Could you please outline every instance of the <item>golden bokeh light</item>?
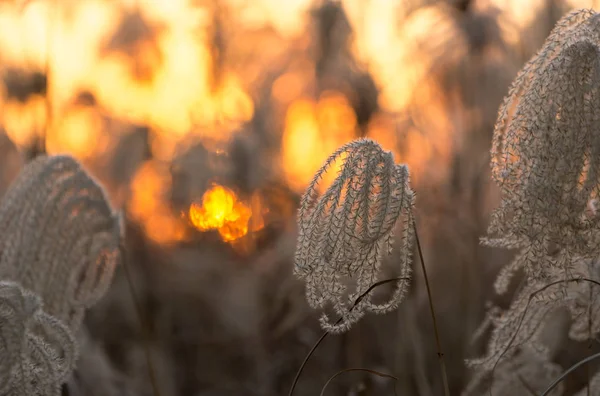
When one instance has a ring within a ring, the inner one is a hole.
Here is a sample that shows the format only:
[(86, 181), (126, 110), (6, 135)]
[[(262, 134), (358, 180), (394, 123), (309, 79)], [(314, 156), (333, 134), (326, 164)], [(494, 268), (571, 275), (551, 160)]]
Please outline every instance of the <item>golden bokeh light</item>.
[(217, 230), (224, 241), (229, 242), (240, 238), (244, 236), (248, 233), (250, 220), (252, 216), (252, 208), (245, 203), (239, 200), (233, 191), (225, 187), (219, 185), (215, 185), (203, 194), (202, 204), (194, 203), (190, 206), (189, 213), (190, 220), (195, 227), (201, 231)]
[(131, 187), (131, 196), (128, 209), (131, 216), (142, 225), (149, 238), (158, 243), (163, 243), (167, 244), (185, 240), (187, 236), (185, 223), (171, 212), (166, 202), (167, 194), (171, 187), (172, 180), (168, 168), (163, 164), (156, 161), (148, 161), (139, 168), (133, 179)]
[[(132, 191), (127, 208), (155, 242), (172, 243), (188, 238), (189, 219), (198, 230), (217, 230), (225, 241), (234, 241), (264, 226), (265, 209), (261, 196), (250, 191), (246, 202), (221, 185), (209, 190), (201, 203), (193, 204), (183, 216), (172, 211), (167, 198), (172, 183), (167, 166), (188, 142), (201, 140), (208, 151), (225, 148), (235, 134), (266, 124), (267, 141), (282, 141), (279, 153), (264, 159), (294, 192), (302, 193), (316, 171), (335, 149), (362, 135), (378, 140), (385, 149), (394, 152), (396, 161), (407, 163), (416, 181), (430, 167), (441, 181), (446, 175), (453, 151), (460, 143), (461, 124), (457, 111), (449, 106), (451, 90), (440, 87), (433, 71), (437, 66), (459, 67), (468, 51), (464, 34), (451, 6), (442, 3), (430, 4), (404, 14), (402, 2), (341, 0), (352, 31), (349, 48), (336, 48), (331, 59), (317, 59), (321, 42), (314, 22), (317, 14), (309, 11), (318, 3), (308, 0), (258, 0), (254, 1), (224, 0), (216, 7), (213, 2), (182, 0), (88, 0), (66, 1), (34, 0), (23, 2), (0, 2), (0, 71), (16, 70), (48, 76), (47, 93), (37, 92), (23, 100), (10, 95), (5, 86), (0, 103), (0, 123), (10, 139), (23, 149), (30, 149), (44, 133), (48, 153), (67, 152), (88, 163), (110, 150), (128, 128), (114, 128), (115, 123), (147, 127), (149, 152), (153, 160), (142, 165), (130, 186), (108, 186), (110, 191)], [(524, 8), (519, 1), (489, 0), (476, 7), (501, 9), (498, 20), (501, 37), (511, 46), (528, 39), (523, 33), (545, 2), (533, 0)], [(368, 72), (378, 90), (378, 98), (367, 107), (375, 109), (367, 123), (357, 119), (355, 108), (361, 92), (348, 75), (335, 76), (337, 62), (343, 68), (352, 64), (351, 74)], [(319, 76), (319, 62), (330, 62), (333, 76)], [(73, 104), (82, 92), (89, 94), (92, 103), (80, 107)], [(326, 187), (335, 178), (337, 163), (325, 176), (320, 188)], [(598, 1), (566, 0), (571, 6), (594, 4)], [(397, 126), (396, 117), (411, 121)]]
[[(282, 143), (282, 165), (287, 181), (294, 190), (301, 192), (307, 186), (314, 174), (321, 166), (330, 154), (345, 143), (356, 137), (356, 116), (347, 98), (339, 92), (325, 91), (317, 102), (303, 98), (295, 101), (289, 106), (285, 120), (285, 128)], [(333, 170), (328, 172), (323, 180), (322, 187), (326, 186), (333, 181), (336, 174), (335, 165)]]

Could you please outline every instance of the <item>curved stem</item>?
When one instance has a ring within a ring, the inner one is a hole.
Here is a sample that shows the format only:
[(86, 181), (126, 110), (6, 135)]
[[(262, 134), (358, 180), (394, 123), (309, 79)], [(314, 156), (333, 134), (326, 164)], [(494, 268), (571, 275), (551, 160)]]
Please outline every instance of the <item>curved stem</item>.
[[(392, 375), (384, 373), (374, 370), (363, 368), (348, 368), (339, 371), (328, 379), (328, 380), (323, 387), (321, 391), (320, 396), (324, 396), (327, 387), (334, 379), (343, 374), (347, 372), (360, 371), (365, 372), (379, 376), (384, 378), (388, 378), (392, 379), (396, 382), (398, 382), (398, 378)], [(395, 384), (394, 386), (394, 395), (397, 395)]]
[[(312, 356), (318, 347), (327, 336), (330, 333), (326, 330), (313, 346), (303, 361), (296, 374), (293, 382), (289, 391), (288, 396), (292, 396), (303, 370), (311, 356)], [(404, 280), (411, 280), (407, 277), (396, 277), (379, 281), (373, 284), (363, 293), (357, 298), (350, 309), (350, 311), (360, 303), (364, 297), (370, 293), (373, 289), (377, 287), (388, 283), (401, 281)], [(343, 319), (343, 317), (340, 317), (335, 324), (339, 324)]]
[[(517, 337), (522, 325), (528, 310), (534, 297), (553, 286), (561, 283), (580, 282), (588, 282), (595, 285), (600, 286), (600, 282), (589, 278), (577, 277), (579, 278), (572, 278), (559, 280), (551, 282), (536, 290), (529, 295), (527, 303), (522, 314), (520, 318), (516, 329), (513, 334), (508, 343), (498, 358), (494, 365), (492, 369), (492, 376), (491, 380), (493, 384), (494, 379), (493, 375), (495, 371), (497, 366), (505, 355), (509, 350), (512, 346)], [(491, 396), (492, 392), (491, 386), (488, 394)]]
[(600, 352), (590, 356), (576, 363), (568, 369), (550, 384), (547, 389), (543, 392), (541, 396), (546, 396), (568, 375), (574, 371), (581, 366), (588, 363), (593, 360), (600, 358)]

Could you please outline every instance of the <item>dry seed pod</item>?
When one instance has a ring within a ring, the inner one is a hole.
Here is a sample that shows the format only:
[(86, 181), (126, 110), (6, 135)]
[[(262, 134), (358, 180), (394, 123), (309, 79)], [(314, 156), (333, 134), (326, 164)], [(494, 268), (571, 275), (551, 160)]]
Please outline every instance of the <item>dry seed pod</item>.
[(88, 174), (76, 160), (68, 156), (41, 156), (27, 165), (4, 196), (0, 210), (0, 279), (15, 281), (25, 288), (39, 295), (43, 302), (47, 313), (61, 320), (75, 332), (80, 325), (84, 311), (101, 297), (109, 286), (113, 271), (118, 260), (122, 228), (119, 216), (113, 212), (103, 190)]
[[(407, 291), (409, 282), (412, 245), (412, 212), (414, 195), (409, 185), (409, 173), (406, 165), (396, 165), (391, 152), (384, 151), (375, 141), (360, 138), (343, 146), (330, 156), (321, 169), (317, 172), (302, 198), (298, 215), (299, 232), (295, 260), (295, 274), (306, 281), (306, 295), (309, 305), (316, 309), (331, 304), (337, 314), (344, 318), (336, 324), (324, 313), (321, 319), (321, 327), (332, 332), (345, 331), (368, 311), (382, 313), (395, 309)], [(378, 304), (372, 303), (370, 293), (353, 308), (354, 301), (378, 280), (381, 257), (391, 251), (394, 228), (400, 218), (402, 220), (401, 249), (399, 260), (399, 280), (393, 294), (386, 303)], [(342, 168), (332, 184), (323, 195), (319, 196), (318, 185), (323, 175), (337, 159), (343, 159)]]

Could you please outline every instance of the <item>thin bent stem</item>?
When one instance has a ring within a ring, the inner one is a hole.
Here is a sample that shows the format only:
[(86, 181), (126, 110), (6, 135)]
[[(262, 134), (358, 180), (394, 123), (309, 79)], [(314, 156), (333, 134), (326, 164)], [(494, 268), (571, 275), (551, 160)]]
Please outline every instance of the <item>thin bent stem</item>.
[[(552, 282), (547, 284), (533, 292), (529, 296), (528, 301), (522, 314), (519, 320), (518, 325), (507, 345), (502, 352), (495, 363), (492, 369), (492, 376), (491, 380), (493, 384), (494, 378), (493, 374), (495, 371), (497, 366), (508, 351), (511, 347), (515, 340), (520, 330), (527, 312), (532, 301), (535, 296), (550, 288), (551, 287), (561, 283), (578, 282), (588, 282), (595, 285), (600, 286), (600, 282), (587, 278), (580, 277), (574, 278), (564, 279)], [(489, 395), (491, 396), (492, 392), (491, 386), (489, 390)]]
[(420, 261), (424, 277), (428, 298), (430, 311), (432, 319), (436, 344), (438, 359), (441, 371), (445, 396), (450, 396), (449, 384), (448, 382), (447, 373), (444, 356), (442, 350), (438, 327), (433, 303), (431, 290), (426, 269), (419, 237), (417, 231), (416, 220), (413, 219), (412, 223)]
[(132, 280), (123, 246), (121, 246), (123, 267), (125, 271), (133, 302), (138, 315), (144, 339), (144, 349), (148, 366), (148, 371), (154, 396), (161, 396), (156, 378), (156, 374), (151, 356), (149, 342), (150, 344), (150, 336), (148, 331), (147, 322), (143, 313), (142, 307), (136, 292), (135, 291)]
[(363, 368), (348, 368), (339, 371), (328, 379), (328, 380), (323, 387), (321, 391), (320, 396), (324, 396), (327, 387), (334, 379), (343, 374), (347, 372), (352, 372), (357, 371), (366, 372), (383, 378), (387, 378), (395, 380), (394, 387), (394, 395), (397, 395), (396, 388), (395, 384), (398, 382), (398, 378), (392, 375), (384, 373), (374, 370)]
[[(289, 396), (292, 396), (301, 374), (303, 370), (309, 359), (313, 354), (318, 347), (327, 336), (330, 333), (326, 330), (319, 339), (313, 346), (309, 352), (306, 356), (297, 372), (289, 392)], [(335, 324), (339, 324), (341, 319)]]
[[(292, 396), (303, 370), (311, 356), (312, 356), (318, 347), (329, 334), (329, 331), (325, 331), (322, 335), (313, 346), (306, 356), (298, 370), (295, 377), (290, 389), (288, 396)], [(363, 293), (357, 298), (350, 309), (350, 311), (360, 303), (365, 296), (377, 287), (388, 283), (401, 281), (404, 280), (410, 280), (410, 278), (404, 277), (396, 277), (379, 281), (373, 284)], [(338, 324), (344, 319), (342, 315), (335, 323), (336, 326)]]
[(559, 383), (563, 381), (565, 377), (574, 371), (581, 366), (588, 363), (593, 360), (600, 358), (600, 352), (590, 356), (578, 362), (572, 366), (551, 383), (549, 387), (543, 392), (541, 396), (547, 396)]

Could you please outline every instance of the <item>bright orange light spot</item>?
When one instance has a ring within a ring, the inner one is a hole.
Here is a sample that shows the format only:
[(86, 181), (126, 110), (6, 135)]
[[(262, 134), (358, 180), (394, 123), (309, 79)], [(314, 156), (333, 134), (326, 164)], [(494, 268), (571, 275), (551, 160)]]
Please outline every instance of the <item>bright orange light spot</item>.
[(277, 78), (272, 87), (272, 96), (278, 101), (282, 103), (288, 103), (300, 96), (306, 82), (304, 76), (298, 73), (288, 72)]
[(384, 114), (378, 114), (369, 122), (366, 136), (376, 141), (386, 150), (390, 151), (394, 154), (394, 158), (397, 163), (403, 161), (399, 151), (399, 131), (395, 124), (393, 116), (388, 116)]
[(46, 142), (48, 152), (52, 154), (59, 153), (69, 153), (80, 159), (84, 160), (92, 156), (105, 150), (109, 143), (108, 141), (109, 137), (105, 134), (104, 122), (100, 113), (92, 108), (78, 108), (61, 119), (58, 125), (49, 132)]
[[(291, 104), (286, 114), (285, 127), (282, 144), (282, 154), (283, 170), (291, 187), (297, 191), (303, 191), (312, 178), (315, 172), (319, 169), (330, 154), (345, 143), (355, 138), (356, 118), (353, 110), (347, 98), (342, 94), (335, 92), (325, 92), (316, 103), (307, 99), (299, 99)], [(321, 186), (325, 187), (332, 182), (336, 175), (336, 171), (339, 164), (335, 164), (326, 174)]]
[[(163, 160), (170, 160), (176, 145), (189, 135), (196, 134), (215, 139), (226, 140), (243, 123), (251, 119), (254, 112), (254, 105), (248, 92), (246, 78), (223, 65), (216, 80), (212, 43), (207, 28), (210, 16), (210, 8), (195, 6), (189, 0), (158, 0), (138, 2), (141, 16), (152, 33), (125, 47), (117, 45), (113, 50), (105, 50), (120, 29), (121, 18), (128, 12), (124, 1), (87, 0), (67, 3), (42, 1), (27, 2), (22, 11), (18, 6), (3, 5), (0, 15), (0, 52), (4, 66), (41, 70), (50, 62), (51, 74), (50, 94), (53, 108), (53, 121), (58, 122), (74, 96), (83, 89), (90, 92), (109, 116), (125, 121), (150, 126), (163, 143), (157, 151), (157, 157)], [(45, 130), (45, 106), (42, 98), (41, 103), (12, 106), (0, 101), (2, 108), (1, 122), (13, 140), (21, 147), (28, 145), (34, 138), (37, 130)], [(82, 146), (91, 133), (81, 131), (81, 136), (70, 133), (69, 144), (89, 157), (98, 145)], [(72, 123), (86, 124), (76, 120)]]
[(142, 225), (148, 237), (158, 243), (172, 243), (185, 239), (186, 235), (185, 224), (170, 211), (166, 201), (166, 196), (171, 187), (171, 181), (168, 168), (155, 161), (148, 161), (138, 170), (133, 180), (132, 185), (131, 198), (129, 204), (129, 211), (132, 217)]
[(17, 146), (22, 147), (31, 144), (44, 129), (46, 120), (45, 107), (45, 103), (43, 98), (39, 96), (32, 97), (26, 104), (12, 101), (3, 103), (1, 107), (0, 118), (8, 136)]
[(263, 215), (264, 214), (269, 212), (269, 209), (264, 206), (262, 198), (259, 193), (255, 192), (251, 195), (250, 203), (250, 207), (253, 215), (250, 220), (250, 231), (255, 232), (263, 229), (265, 225), (265, 221)]
[[(3, 2), (0, 14), (0, 53), (3, 67), (44, 70), (47, 61), (50, 67), (49, 95), (52, 108), (52, 124), (47, 129), (44, 97), (34, 96), (23, 104), (0, 99), (0, 124), (20, 148), (30, 144), (48, 129), (47, 143), (49, 152), (68, 151), (84, 159), (91, 159), (104, 148), (110, 147), (110, 133), (94, 110), (71, 112), (71, 102), (83, 89), (92, 94), (103, 114), (110, 118), (147, 126), (151, 129), (150, 145), (153, 158), (158, 160), (140, 170), (132, 187), (131, 210), (153, 240), (172, 243), (185, 237), (186, 224), (171, 212), (166, 197), (171, 187), (170, 176), (161, 164), (170, 162), (188, 138), (205, 137), (203, 144), (221, 144), (255, 115), (253, 97), (272, 66), (279, 70), (279, 57), (306, 48), (310, 41), (309, 0), (259, 0), (255, 2), (227, 0), (223, 8), (244, 33), (230, 35), (226, 25), (227, 44), (222, 63), (216, 56), (213, 27), (212, 8), (190, 0), (115, 1), (97, 0), (62, 2), (37, 0), (28, 2)], [(443, 48), (448, 38), (459, 39), (454, 21), (437, 5), (414, 12), (402, 25), (394, 22), (403, 6), (397, 2), (370, 2), (367, 7), (354, 1), (343, 0), (355, 34), (355, 55), (366, 64), (381, 92), (378, 101), (383, 112), (407, 114), (417, 107), (423, 114), (415, 117), (415, 131), (402, 131), (405, 160), (417, 173), (432, 161), (441, 163), (435, 169), (446, 170), (456, 133), (448, 114), (456, 113), (445, 106), (440, 93), (427, 88), (428, 71), (439, 58), (438, 48)], [(309, 58), (295, 56), (271, 87), (274, 121), (279, 124), (279, 108), (286, 111), (280, 158), (282, 173), (291, 188), (301, 193), (316, 171), (334, 150), (357, 136), (355, 114), (347, 98), (339, 92), (326, 92), (317, 98), (302, 98), (303, 94), (315, 90), (315, 64)], [(264, 226), (260, 199), (242, 203), (234, 199), (227, 215), (208, 216), (208, 209), (198, 205), (191, 209), (197, 221), (205, 216), (223, 224), (213, 227), (230, 240)], [(105, 50), (120, 29), (122, 19), (135, 3), (151, 34), (143, 35), (133, 44)], [(369, 124), (368, 133), (393, 150), (397, 136), (393, 122), (384, 121)], [(447, 32), (439, 42), (428, 39), (433, 28)], [(336, 175), (336, 163), (326, 175), (321, 187), (325, 187)], [(455, 63), (463, 59), (463, 50), (456, 50), (450, 60)], [(254, 47), (261, 53), (255, 59)]]
[(189, 215), (192, 223), (199, 231), (217, 230), (224, 241), (229, 242), (240, 238), (248, 233), (249, 223), (252, 213), (252, 209), (243, 202), (239, 201), (234, 192), (220, 185), (216, 185), (203, 194), (202, 205), (194, 203), (190, 206)]

